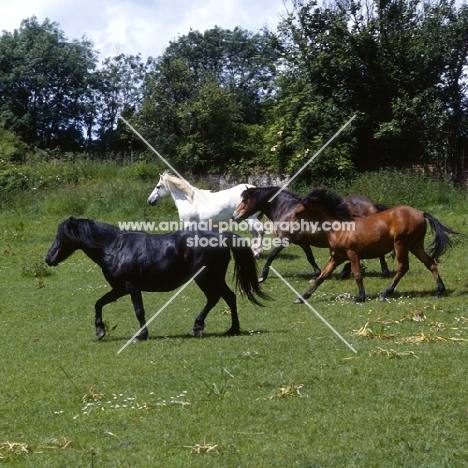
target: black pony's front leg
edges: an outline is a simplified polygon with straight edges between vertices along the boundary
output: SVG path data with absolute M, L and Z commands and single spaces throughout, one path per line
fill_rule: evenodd
M 106 305 L 115 301 L 129 292 L 119 289 L 112 289 L 98 300 L 95 305 L 95 321 L 96 335 L 100 341 L 105 335 L 105 329 L 104 324 L 102 318 L 102 308 Z
M 146 326 L 145 313 L 143 305 L 142 295 L 140 290 L 135 290 L 131 293 L 131 297 L 135 312 L 135 314 L 139 322 L 140 326 L 140 333 L 135 337 L 134 341 L 142 341 L 148 339 L 148 330 Z

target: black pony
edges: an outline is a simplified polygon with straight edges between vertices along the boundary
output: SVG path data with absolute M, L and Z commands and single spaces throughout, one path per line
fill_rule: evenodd
M 178 231 L 166 234 L 148 234 L 143 232 L 123 231 L 114 226 L 85 219 L 76 219 L 72 217 L 59 225 L 56 238 L 46 257 L 47 264 L 54 266 L 69 257 L 74 251 L 81 249 L 95 262 L 101 267 L 105 278 L 113 288 L 95 303 L 95 324 L 97 337 L 100 341 L 106 334 L 102 318 L 102 307 L 130 293 L 141 331 L 135 340 L 144 340 L 148 338 L 141 291 L 158 292 L 171 291 L 185 283 L 204 267 L 200 274 L 194 280 L 206 296 L 208 302 L 196 318 L 193 329 L 194 336 L 202 336 L 206 316 L 222 297 L 230 308 L 232 324 L 226 335 L 239 335 L 240 329 L 237 311 L 236 295 L 225 282 L 225 276 L 232 252 L 235 263 L 234 272 L 237 286 L 253 304 L 262 305 L 256 298 L 265 299 L 269 298 L 258 285 L 256 264 L 251 249 L 243 245 L 235 234 L 227 232 L 223 233 L 204 231 Z

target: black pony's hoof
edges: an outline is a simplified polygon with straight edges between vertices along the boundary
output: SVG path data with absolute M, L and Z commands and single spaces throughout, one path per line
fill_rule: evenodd
M 240 335 L 240 330 L 238 329 L 234 329 L 230 328 L 225 334 L 226 337 L 236 336 Z
M 260 284 L 262 283 L 267 279 L 262 276 L 258 278 L 258 283 Z
M 140 342 L 147 341 L 148 337 L 149 336 L 142 336 L 140 335 L 138 336 L 133 339 L 133 343 L 136 343 Z
M 380 302 L 384 302 L 387 301 L 388 298 L 386 294 L 385 293 L 381 293 L 380 295 L 379 293 L 379 300 Z
M 193 337 L 197 338 L 201 338 L 203 335 L 203 330 L 196 330 L 196 331 L 194 330 L 190 335 Z
M 97 330 L 96 333 L 98 341 L 101 341 L 104 337 L 106 333 L 105 334 L 105 330 L 101 329 L 103 330 Z

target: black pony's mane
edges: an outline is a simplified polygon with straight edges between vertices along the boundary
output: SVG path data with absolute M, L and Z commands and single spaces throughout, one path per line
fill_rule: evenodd
M 305 197 L 308 203 L 319 204 L 330 214 L 340 220 L 348 220 L 352 219 L 347 203 L 344 200 L 339 194 L 331 190 L 324 188 L 316 188 Z
M 122 232 L 118 227 L 111 225 L 87 219 L 78 219 L 71 217 L 60 225 L 59 228 L 58 235 L 60 239 L 66 238 L 73 242 L 81 244 L 90 249 L 100 248 L 111 239 Z

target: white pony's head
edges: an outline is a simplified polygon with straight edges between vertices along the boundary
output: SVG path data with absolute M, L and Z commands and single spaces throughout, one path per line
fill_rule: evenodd
M 169 171 L 165 171 L 160 177 L 159 181 L 150 195 L 147 200 L 150 205 L 154 205 L 158 203 L 161 199 L 169 196 L 172 192 L 172 190 L 176 189 L 182 192 L 186 197 L 190 203 L 193 203 L 194 190 L 192 186 L 185 181 L 173 175 Z
M 148 204 L 153 205 L 157 204 L 161 199 L 166 197 L 170 195 L 170 192 L 165 182 L 165 178 L 166 173 L 160 174 L 160 178 L 154 189 L 151 193 L 147 200 Z

